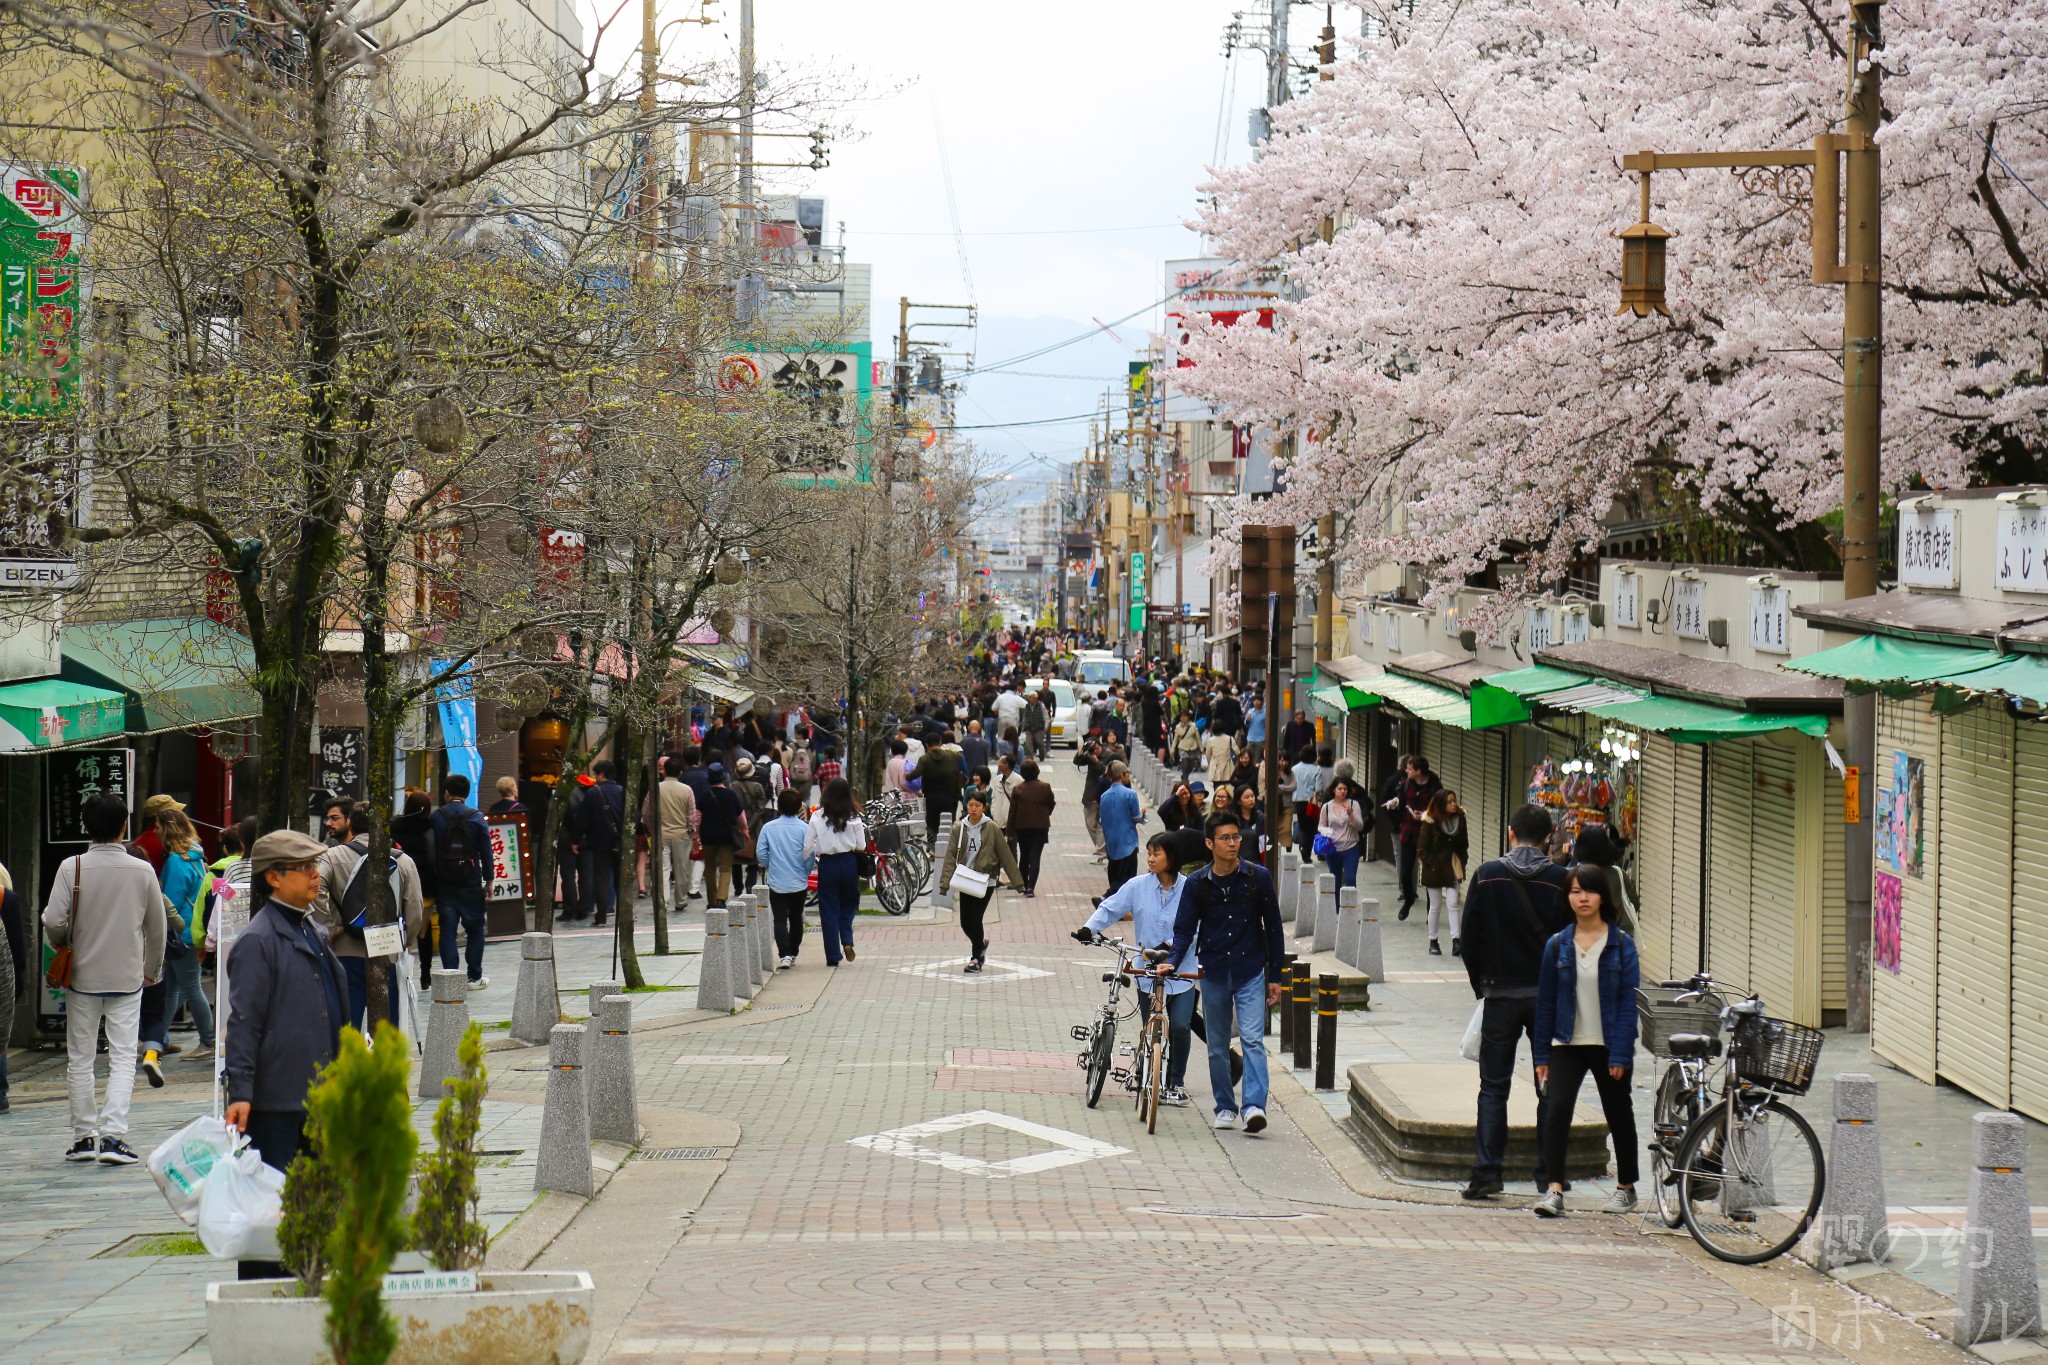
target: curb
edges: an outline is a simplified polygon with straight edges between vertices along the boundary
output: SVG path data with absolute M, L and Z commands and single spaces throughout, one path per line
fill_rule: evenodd
M 554 1191 L 543 1192 L 491 1240 L 484 1259 L 487 1269 L 526 1270 L 602 1191 L 636 1148 L 608 1140 L 592 1143 L 593 1195 L 588 1199 Z

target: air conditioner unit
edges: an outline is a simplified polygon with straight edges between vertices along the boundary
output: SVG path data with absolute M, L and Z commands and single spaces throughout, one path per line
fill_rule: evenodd
M 1605 605 L 1600 603 L 1587 604 L 1586 610 L 1589 623 L 1593 628 L 1603 628 L 1605 623 Z
M 1709 644 L 1717 648 L 1723 648 L 1727 646 L 1728 640 L 1728 623 L 1726 618 L 1710 618 L 1707 623 Z

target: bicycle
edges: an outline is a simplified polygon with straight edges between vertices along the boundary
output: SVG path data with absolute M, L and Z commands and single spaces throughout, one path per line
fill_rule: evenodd
M 1077 1063 L 1085 1072 L 1084 1093 L 1086 1106 L 1097 1107 L 1105 1084 L 1113 1069 L 1117 1023 L 1135 1011 L 1135 1006 L 1125 1009 L 1121 997 L 1130 976 L 1127 966 L 1142 957 L 1142 950 L 1127 945 L 1120 939 L 1097 935 L 1093 944 L 1111 949 L 1118 957 L 1117 969 L 1103 974 L 1102 981 L 1109 986 L 1108 996 L 1093 1023 L 1074 1025 L 1070 1031 L 1073 1038 L 1086 1044 L 1077 1056 Z
M 1708 1059 L 1718 1053 L 1719 1010 L 1725 1003 L 1708 975 L 1701 973 L 1683 982 L 1664 982 L 1636 991 L 1642 1043 L 1652 1055 L 1668 1063 L 1656 1087 L 1648 1148 L 1652 1200 L 1659 1222 L 1674 1230 L 1684 1225 L 1671 1170 L 1680 1142 L 1693 1121 L 1711 1104 Z M 1711 1036 L 1717 1040 L 1714 1050 L 1706 1056 L 1674 1056 L 1668 1044 L 1673 1035 Z
M 1759 995 L 1728 1004 L 1707 977 L 1684 984 L 1669 1006 L 1724 999 L 1716 1012 L 1717 1033 L 1667 1033 L 1662 1044 L 1675 1062 L 1695 1063 L 1701 1069 L 1688 1098 L 1703 1105 L 1687 1126 L 1658 1182 L 1668 1180 L 1684 1225 L 1701 1247 L 1717 1258 L 1734 1264 L 1758 1264 L 1781 1255 L 1797 1243 L 1816 1217 L 1825 1189 L 1825 1167 L 1818 1138 L 1808 1122 L 1779 1097 L 1809 1091 L 1825 1037 L 1817 1030 L 1766 1016 Z M 1719 1097 L 1709 1098 L 1705 1070 L 1714 1056 L 1723 1056 Z M 1718 1034 L 1724 1028 L 1729 1038 L 1724 1050 Z
M 1138 1116 L 1149 1133 L 1155 1133 L 1161 1102 L 1161 1087 L 1166 1066 L 1168 1024 L 1163 981 L 1154 976 L 1153 1006 L 1149 1011 L 1141 1010 L 1144 1019 L 1126 1084 L 1135 1093 Z M 1165 959 L 1171 950 L 1163 944 L 1160 948 L 1143 951 L 1141 958 L 1150 967 Z M 1175 974 L 1176 979 L 1199 981 L 1201 972 Z M 1136 978 L 1141 969 L 1126 962 L 1120 969 Z

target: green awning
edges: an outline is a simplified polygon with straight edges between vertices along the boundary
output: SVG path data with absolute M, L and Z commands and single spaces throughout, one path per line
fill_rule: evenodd
M 1374 688 L 1387 700 L 1397 703 L 1419 718 L 1461 729 L 1473 729 L 1472 709 L 1467 698 L 1453 690 L 1395 674 L 1386 674 L 1374 679 Z
M 755 695 L 753 691 L 707 670 L 682 670 L 681 680 L 689 687 L 729 706 L 743 709 L 751 706 Z
M 253 717 L 261 713 L 260 702 L 248 682 L 255 672 L 254 650 L 246 638 L 206 617 L 81 624 L 64 628 L 62 677 L 81 684 L 118 689 L 127 696 L 126 731 L 139 734 L 186 729 Z
M 1752 712 L 1714 706 L 1678 698 L 1653 696 L 1640 700 L 1593 704 L 1583 708 L 1585 712 L 1647 731 L 1662 733 L 1680 743 L 1700 744 L 1724 739 L 1752 737 L 1785 729 L 1816 737 L 1825 737 L 1829 720 L 1817 714 Z
M 1864 635 L 1842 645 L 1783 663 L 1787 669 L 1881 688 L 1895 695 L 1909 695 L 1916 686 L 1951 679 L 1999 664 L 2003 657 L 1994 650 L 1967 648 L 1879 635 Z
M 1528 721 L 1532 714 L 1526 699 L 1583 685 L 1593 680 L 1584 675 L 1546 665 L 1535 666 L 1489 676 L 1474 683 L 1470 699 L 1471 728 L 1481 729 Z
M 1352 711 L 1379 704 L 1383 697 L 1348 683 L 1336 683 L 1310 690 L 1309 696 L 1312 706 L 1330 718 L 1340 718 Z
M 1969 692 L 1996 692 L 2048 706 L 2048 657 L 2031 654 L 2004 656 L 1999 662 L 1987 667 L 1972 667 L 1967 670 L 1926 681 L 1941 687 L 1950 687 Z
M 69 681 L 51 679 L 0 687 L 0 752 L 25 752 L 61 748 L 88 741 L 121 736 L 124 728 L 126 703 L 122 693 L 83 686 Z

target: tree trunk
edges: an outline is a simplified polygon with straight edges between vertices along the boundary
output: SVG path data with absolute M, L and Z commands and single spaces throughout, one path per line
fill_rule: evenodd
M 670 955 L 670 945 L 663 868 L 664 849 L 658 759 L 660 744 L 660 726 L 658 720 L 650 720 L 642 743 L 643 757 L 642 769 L 648 774 L 652 798 L 649 802 L 649 847 L 651 914 L 654 930 L 654 951 L 657 956 Z

